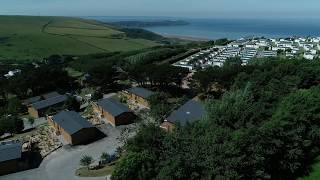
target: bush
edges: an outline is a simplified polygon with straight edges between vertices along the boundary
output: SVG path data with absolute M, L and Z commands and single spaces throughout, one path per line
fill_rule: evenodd
M 20 133 L 24 129 L 24 125 L 23 120 L 17 117 L 18 116 L 10 115 L 4 115 L 4 116 L 0 118 L 0 134 L 9 133 Z
M 89 156 L 86 155 L 82 157 L 80 161 L 80 165 L 83 166 L 89 167 L 93 160 L 94 159 L 90 156 Z

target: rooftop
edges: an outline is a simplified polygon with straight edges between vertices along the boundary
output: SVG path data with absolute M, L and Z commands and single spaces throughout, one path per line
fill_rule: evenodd
M 23 104 L 27 105 L 32 104 L 41 100 L 42 99 L 41 96 L 34 96 L 36 97 L 32 97 L 27 99 L 23 101 Z
M 146 99 L 147 98 L 148 98 L 155 93 L 147 89 L 138 87 L 134 87 L 126 90 L 131 93 Z
M 53 116 L 52 119 L 55 122 L 68 133 L 70 134 L 70 135 L 75 133 L 82 129 L 87 128 L 89 128 L 94 127 L 91 124 L 78 113 L 74 111 L 61 111 L 61 112 Z
M 179 125 L 184 126 L 188 123 L 191 123 L 202 118 L 205 113 L 205 110 L 204 105 L 194 100 L 190 100 L 182 106 L 170 114 L 170 116 L 166 118 L 167 121 L 172 123 L 175 124 L 181 124 Z
M 62 95 L 57 92 L 51 92 L 49 93 L 44 94 L 41 96 L 45 99 L 47 99 L 55 97 Z
M 16 142 L 18 141 L 13 142 L 14 141 L 10 142 L 1 142 L 0 145 L 0 162 L 2 162 L 17 159 L 21 158 L 22 144 L 21 142 Z
M 128 107 L 121 103 L 111 98 L 106 98 L 108 99 L 103 99 L 99 100 L 97 104 L 103 108 L 105 110 L 110 113 L 114 117 L 126 112 L 132 112 L 132 110 L 128 108 Z
M 36 102 L 30 105 L 36 109 L 41 109 L 49 107 L 59 103 L 61 103 L 67 100 L 68 97 L 65 95 L 61 95 L 51 98 Z

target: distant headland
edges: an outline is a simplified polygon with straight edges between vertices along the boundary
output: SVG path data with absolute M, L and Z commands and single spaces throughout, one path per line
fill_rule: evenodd
M 120 21 L 107 23 L 109 24 L 117 26 L 127 27 L 134 28 L 142 28 L 149 27 L 166 26 L 180 26 L 189 25 L 189 22 L 181 20 L 169 20 L 151 21 L 140 21 L 132 20 L 134 21 L 128 20 L 130 21 Z

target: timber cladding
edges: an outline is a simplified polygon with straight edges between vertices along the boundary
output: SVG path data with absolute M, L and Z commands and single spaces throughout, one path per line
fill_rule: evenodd
M 4 175 L 16 172 L 18 171 L 18 159 L 12 159 L 14 160 L 3 161 L 5 162 L 0 162 L 0 175 Z
M 122 94 L 128 98 L 128 100 L 137 104 L 140 104 L 148 108 L 150 108 L 149 102 L 148 101 L 149 97 L 150 97 L 155 94 L 155 93 L 147 89 L 139 87 L 133 87 L 129 89 L 123 91 Z
M 53 121 L 52 116 L 49 116 L 48 118 L 48 122 L 55 130 L 56 135 L 62 135 L 65 140 L 69 143 L 72 144 L 72 138 L 70 134 L 66 132 L 63 128 Z
M 108 123 L 112 124 L 113 126 L 126 125 L 133 123 L 136 117 L 137 116 L 133 113 L 134 112 L 124 105 L 111 99 L 101 99 L 103 100 L 99 100 L 97 103 L 93 103 L 93 107 L 94 111 L 98 112 L 101 116 L 101 118 L 104 118 L 107 122 Z
M 142 97 L 135 94 L 133 94 L 129 92 L 123 92 L 123 95 L 127 97 L 129 101 L 136 103 L 136 104 L 140 104 L 146 107 L 150 108 L 150 106 L 148 100 Z
M 93 126 L 86 120 L 83 118 L 77 113 L 73 111 L 63 111 L 54 116 L 50 116 L 47 118 L 49 123 L 55 130 L 56 135 L 62 135 L 65 141 L 72 145 L 86 144 L 91 142 L 97 139 L 98 133 L 99 133 L 97 129 Z
M 169 132 L 173 130 L 175 128 L 175 124 L 172 123 L 167 121 L 164 121 L 160 126 L 160 128 L 164 129 L 165 131 L 169 131 Z
M 37 110 L 33 107 L 28 107 L 28 112 L 31 117 L 35 118 L 39 118 L 40 116 L 39 115 L 39 111 Z
M 46 111 L 51 108 L 57 108 L 63 105 L 68 98 L 66 95 L 58 95 L 60 96 L 55 96 L 53 97 L 47 96 L 51 98 L 49 98 L 44 100 L 38 101 L 32 104 L 28 105 L 28 111 L 30 116 L 34 118 L 44 117 Z

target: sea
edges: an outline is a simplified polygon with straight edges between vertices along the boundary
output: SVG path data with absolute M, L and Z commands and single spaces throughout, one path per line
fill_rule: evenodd
M 298 36 L 302 36 L 307 37 L 307 36 L 318 37 L 320 36 L 320 19 L 253 19 L 235 19 L 227 18 L 229 19 L 219 18 L 206 19 L 186 18 L 162 17 L 121 17 L 99 16 L 92 17 L 82 17 L 84 18 L 93 19 L 105 22 L 126 21 L 130 20 L 141 21 L 149 21 L 172 20 L 183 20 L 189 23 L 188 25 L 178 26 L 163 26 L 147 27 L 144 29 L 166 36 L 188 37 L 211 40 L 223 38 L 227 38 L 231 40 L 250 37 L 282 38 Z

